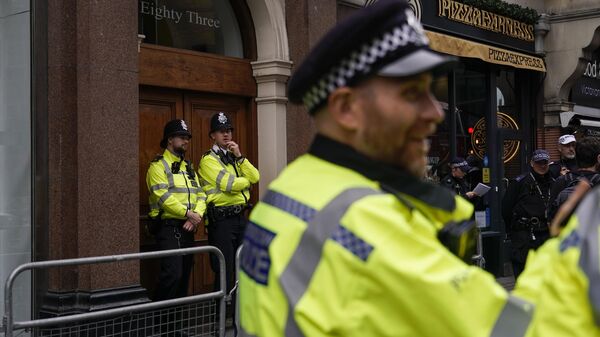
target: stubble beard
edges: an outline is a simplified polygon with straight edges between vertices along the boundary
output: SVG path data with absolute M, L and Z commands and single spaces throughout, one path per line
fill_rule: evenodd
M 421 144 L 410 144 L 407 135 L 408 130 L 399 130 L 385 121 L 378 112 L 373 109 L 369 115 L 367 122 L 368 124 L 361 136 L 367 154 L 374 159 L 399 168 L 416 177 L 422 177 L 426 171 L 426 156 L 428 152 L 428 144 L 422 144 L 423 148 L 417 148 Z
M 185 147 L 181 146 L 174 148 L 174 152 L 180 156 L 183 157 L 185 155 L 186 151 Z

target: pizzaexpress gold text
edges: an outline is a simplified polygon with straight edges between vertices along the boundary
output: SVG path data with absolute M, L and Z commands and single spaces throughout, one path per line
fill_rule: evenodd
M 483 10 L 479 9 L 475 7 L 451 0 L 439 0 L 438 16 L 447 18 L 454 21 L 503 34 L 515 38 L 530 42 L 534 42 L 534 29 L 533 25 L 515 20 Z

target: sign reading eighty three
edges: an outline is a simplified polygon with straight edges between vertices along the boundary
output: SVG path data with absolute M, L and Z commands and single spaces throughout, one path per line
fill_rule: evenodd
M 183 11 L 179 11 L 175 9 L 169 9 L 166 5 L 156 6 L 154 2 L 146 1 L 140 1 L 140 10 L 141 14 L 153 16 L 157 21 L 164 20 L 171 20 L 176 24 L 183 22 L 205 26 L 212 28 L 221 28 L 221 24 L 220 20 L 203 16 L 198 13 L 199 12 L 189 10 Z

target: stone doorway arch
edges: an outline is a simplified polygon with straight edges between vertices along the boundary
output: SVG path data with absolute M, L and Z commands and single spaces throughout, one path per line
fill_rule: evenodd
M 292 63 L 289 58 L 289 48 L 284 9 L 280 0 L 247 0 L 247 4 L 251 14 L 255 30 L 257 53 L 257 60 L 252 63 L 253 72 L 257 85 L 257 95 L 256 99 L 258 126 L 258 163 L 261 173 L 261 179 L 259 185 L 261 194 L 265 192 L 268 185 L 287 164 L 286 113 L 287 98 L 286 89 L 286 84 L 291 72 Z

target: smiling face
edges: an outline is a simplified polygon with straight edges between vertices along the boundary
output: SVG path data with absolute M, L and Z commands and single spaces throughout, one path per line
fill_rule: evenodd
M 362 121 L 358 124 L 353 146 L 360 152 L 374 159 L 394 165 L 404 169 L 414 176 L 421 177 L 426 168 L 429 145 L 428 137 L 434 133 L 437 125 L 443 120 L 444 114 L 439 104 L 430 91 L 432 76 L 427 73 L 408 78 L 398 78 L 376 77 L 369 79 L 355 88 L 357 92 L 357 108 Z

